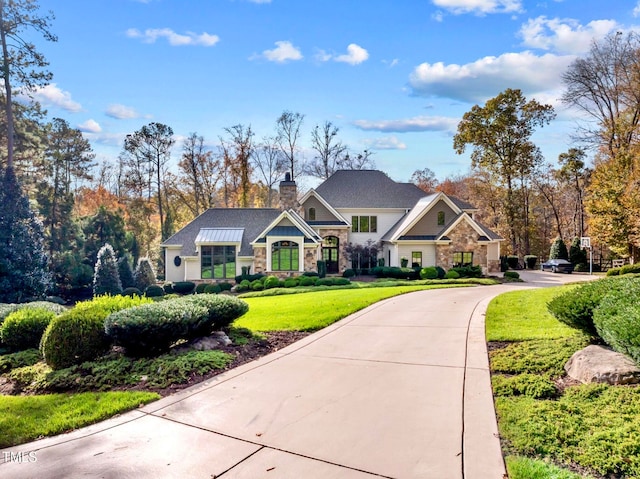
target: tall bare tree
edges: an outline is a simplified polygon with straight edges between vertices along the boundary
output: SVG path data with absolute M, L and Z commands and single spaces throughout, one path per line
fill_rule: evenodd
M 216 187 L 220 177 L 220 161 L 213 156 L 212 151 L 205 146 L 204 138 L 192 132 L 184 143 L 182 157 L 178 165 L 180 171 L 179 182 L 182 187 L 177 189 L 186 207 L 196 216 L 206 209 L 216 206 Z
M 298 148 L 297 143 L 300 137 L 300 129 L 304 119 L 304 115 L 297 112 L 293 112 L 285 110 L 276 121 L 276 141 L 286 159 L 292 181 L 296 178 L 299 173 L 299 165 L 300 161 L 298 157 Z
M 288 163 L 281 149 L 278 147 L 276 139 L 271 137 L 264 137 L 261 143 L 256 146 L 253 151 L 253 162 L 259 174 L 260 181 L 264 181 L 267 197 L 265 202 L 267 207 L 271 207 L 273 203 L 273 193 L 275 184 L 283 175 L 288 168 Z
M 224 164 L 223 166 L 225 175 L 225 189 L 229 184 L 233 185 L 233 195 L 237 201 L 237 205 L 241 207 L 250 207 L 249 197 L 252 184 L 251 183 L 252 166 L 251 161 L 253 149 L 253 138 L 254 134 L 250 126 L 246 126 L 239 124 L 224 129 L 229 138 L 220 138 L 222 153 Z M 228 202 L 229 195 L 225 193 Z
M 2 66 L 0 74 L 4 83 L 5 108 L 7 123 L 7 166 L 13 169 L 14 139 L 13 88 L 19 88 L 26 93 L 33 91 L 36 87 L 45 85 L 52 79 L 52 74 L 46 70 L 48 63 L 44 56 L 36 50 L 35 45 L 24 38 L 25 31 L 30 30 L 38 32 L 48 41 L 57 41 L 57 37 L 50 31 L 50 23 L 54 17 L 52 13 L 41 17 L 38 13 L 39 6 L 36 0 L 0 0 L 0 42 L 2 50 Z
M 322 126 L 316 125 L 312 131 L 312 147 L 316 153 L 313 159 L 309 161 L 305 168 L 305 172 L 311 176 L 322 179 L 328 179 L 339 167 L 340 161 L 347 152 L 347 147 L 338 138 L 339 128 L 329 121 L 325 121 Z

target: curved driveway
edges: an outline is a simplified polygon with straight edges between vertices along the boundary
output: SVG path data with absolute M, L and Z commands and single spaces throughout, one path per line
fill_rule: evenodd
M 581 275 L 554 275 L 531 271 L 523 275 L 529 282 L 495 286 L 421 291 L 382 301 L 275 353 L 139 409 L 77 431 L 0 451 L 0 476 L 8 478 L 66 478 L 89 477 L 114 478 L 283 478 L 302 479 L 353 478 L 502 479 L 505 472 L 496 425 L 484 332 L 484 312 L 491 297 L 521 287 L 552 285 L 557 281 L 592 279 Z M 7 454 L 23 453 L 24 461 L 7 461 Z

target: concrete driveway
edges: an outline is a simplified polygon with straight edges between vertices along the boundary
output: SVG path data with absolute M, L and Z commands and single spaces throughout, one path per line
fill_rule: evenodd
M 66 478 L 89 477 L 112 478 L 323 478 L 365 478 L 502 479 L 505 473 L 496 425 L 484 332 L 484 311 L 491 298 L 506 291 L 565 278 L 531 271 L 533 283 L 423 291 L 388 299 L 357 313 L 282 350 L 142 408 L 77 431 L 0 451 L 0 478 Z

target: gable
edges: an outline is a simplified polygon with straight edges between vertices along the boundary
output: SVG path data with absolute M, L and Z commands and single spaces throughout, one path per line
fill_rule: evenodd
M 410 228 L 404 234 L 408 236 L 425 236 L 438 235 L 453 219 L 457 217 L 458 213 L 453 210 L 444 200 L 440 199 Z M 444 213 L 444 224 L 438 225 L 438 217 L 440 212 Z

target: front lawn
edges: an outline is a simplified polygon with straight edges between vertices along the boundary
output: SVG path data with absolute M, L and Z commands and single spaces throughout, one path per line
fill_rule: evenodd
M 614 478 L 640 478 L 640 388 L 626 386 L 576 385 L 565 380 L 563 366 L 572 354 L 589 343 L 589 338 L 578 331 L 561 324 L 546 311 L 546 303 L 557 295 L 576 286 L 568 285 L 560 287 L 518 291 L 498 296 L 489 306 L 486 317 L 486 331 L 489 344 L 496 412 L 510 479 L 558 478 L 565 479 L 601 477 Z

